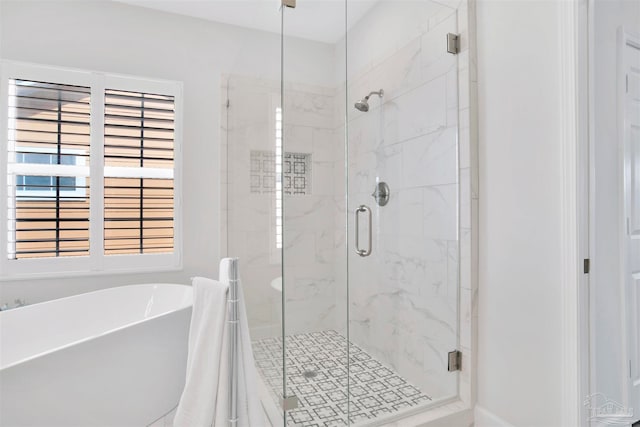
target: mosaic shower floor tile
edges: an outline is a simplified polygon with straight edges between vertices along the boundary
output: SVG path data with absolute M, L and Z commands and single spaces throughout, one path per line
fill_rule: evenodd
M 408 381 L 355 345 L 350 342 L 348 356 L 346 338 L 334 330 L 322 331 L 286 336 L 286 349 L 287 389 L 289 395 L 296 395 L 299 400 L 298 408 L 287 413 L 287 426 L 324 427 L 343 426 L 366 423 L 374 418 L 419 405 L 432 399 Z M 278 405 L 283 390 L 282 377 L 282 337 L 264 339 L 253 342 L 254 356 L 261 376 L 272 392 L 273 397 Z M 350 361 L 349 377 L 347 380 L 347 356 Z M 350 406 L 347 402 L 347 384 L 350 391 Z

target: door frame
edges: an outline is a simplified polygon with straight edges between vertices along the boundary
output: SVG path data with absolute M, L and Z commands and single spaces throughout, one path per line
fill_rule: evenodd
M 590 390 L 590 343 L 589 275 L 584 273 L 584 260 L 589 258 L 589 243 L 591 214 L 590 205 L 591 180 L 592 175 L 589 162 L 591 147 L 589 141 L 589 66 L 589 20 L 590 0 L 567 0 L 559 3 L 560 65 L 560 89 L 563 170 L 562 185 L 561 259 L 563 271 L 561 286 L 562 321 L 561 326 L 562 343 L 561 366 L 563 374 L 561 396 L 561 425 L 588 426 L 586 408 L 583 403 Z

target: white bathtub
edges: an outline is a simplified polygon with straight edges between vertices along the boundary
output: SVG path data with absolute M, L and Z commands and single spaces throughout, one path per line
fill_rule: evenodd
M 173 408 L 178 402 L 185 380 L 188 334 L 192 303 L 192 290 L 190 286 L 167 284 L 146 284 L 119 287 L 97 291 L 0 312 L 0 427 L 25 426 L 110 426 L 115 427 L 146 426 Z

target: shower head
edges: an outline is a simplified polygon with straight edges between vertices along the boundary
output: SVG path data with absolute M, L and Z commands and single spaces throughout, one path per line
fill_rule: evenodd
M 355 108 L 360 111 L 365 112 L 367 112 L 369 109 L 369 105 L 366 98 L 355 103 Z
M 384 90 L 380 89 L 379 91 L 374 91 L 370 92 L 367 96 L 355 103 L 354 105 L 356 109 L 363 112 L 367 112 L 369 110 L 369 106 L 368 101 L 371 95 L 377 95 L 381 98 L 384 94 Z

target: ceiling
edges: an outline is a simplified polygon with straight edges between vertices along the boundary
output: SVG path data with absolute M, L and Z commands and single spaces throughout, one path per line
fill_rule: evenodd
M 281 20 L 279 10 L 280 0 L 118 0 L 119 2 L 158 10 L 183 15 L 275 33 L 281 33 Z M 340 40 L 344 34 L 344 24 L 345 4 L 344 0 L 297 0 L 297 6 L 294 10 L 287 8 L 285 14 L 285 34 L 291 36 L 332 44 Z M 379 0 L 349 0 L 349 15 L 348 29 L 356 24 Z

